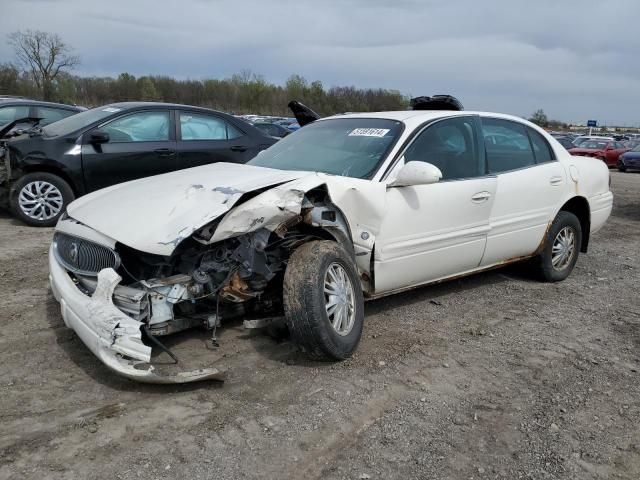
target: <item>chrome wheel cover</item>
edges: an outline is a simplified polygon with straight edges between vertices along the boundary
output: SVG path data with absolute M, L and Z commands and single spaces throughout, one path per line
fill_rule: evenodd
M 62 194 L 56 186 L 46 181 L 34 181 L 27 184 L 19 191 L 18 202 L 21 211 L 28 217 L 38 220 L 48 220 L 57 216 L 62 209 L 64 203 Z
M 568 226 L 561 229 L 554 240 L 552 247 L 552 265 L 555 270 L 560 271 L 565 269 L 571 262 L 574 256 L 576 248 L 576 237 L 575 230 Z
M 324 291 L 325 307 L 328 319 L 334 330 L 339 336 L 345 336 L 349 334 L 353 328 L 355 321 L 355 301 L 354 288 L 344 267 L 338 263 L 334 262 L 327 268 L 324 279 Z

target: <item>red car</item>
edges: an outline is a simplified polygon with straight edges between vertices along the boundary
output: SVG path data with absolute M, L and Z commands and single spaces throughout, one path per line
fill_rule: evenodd
M 623 153 L 627 152 L 630 149 L 626 147 L 620 142 L 607 140 L 590 140 L 584 142 L 578 147 L 572 148 L 568 150 L 571 155 L 582 156 L 589 156 L 601 159 L 605 162 L 608 167 L 616 167 L 617 165 L 618 157 Z

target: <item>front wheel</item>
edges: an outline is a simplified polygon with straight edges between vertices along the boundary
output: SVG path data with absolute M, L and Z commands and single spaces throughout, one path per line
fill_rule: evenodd
M 572 213 L 565 211 L 560 211 L 554 220 L 546 235 L 543 250 L 533 261 L 536 270 L 541 279 L 548 282 L 555 282 L 564 280 L 570 275 L 576 263 L 581 248 L 582 236 L 582 231 L 579 219 Z
M 623 164 L 622 163 L 618 163 L 617 167 L 618 171 L 622 172 L 626 172 L 627 171 L 627 167 Z
M 74 199 L 74 193 L 68 183 L 57 175 L 46 172 L 36 172 L 25 175 L 16 181 L 12 188 L 11 199 L 11 209 L 15 216 L 28 225 L 39 227 L 47 227 L 55 225 L 58 219 L 65 210 L 67 205 Z
M 364 317 L 364 301 L 361 287 L 355 266 L 351 258 L 341 246 L 332 241 L 313 241 L 299 247 L 290 258 L 285 272 L 283 290 L 283 299 L 286 322 L 292 339 L 303 352 L 312 359 L 321 360 L 342 360 L 350 357 L 358 345 L 362 332 Z

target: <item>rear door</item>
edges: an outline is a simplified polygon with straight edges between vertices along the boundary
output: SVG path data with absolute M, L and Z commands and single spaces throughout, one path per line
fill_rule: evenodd
M 192 167 L 219 162 L 245 163 L 256 155 L 259 150 L 258 146 L 246 132 L 221 116 L 207 113 L 178 110 L 176 114 L 177 118 L 177 134 L 178 164 L 180 169 Z
M 481 118 L 489 173 L 497 176 L 497 189 L 490 217 L 490 230 L 487 240 L 487 244 L 481 265 L 487 266 L 534 253 L 540 244 L 548 226 L 562 198 L 567 180 L 565 171 L 561 164 L 556 160 L 555 153 L 545 138 L 538 132 L 524 124 L 509 120 L 490 118 Z
M 118 183 L 177 170 L 176 144 L 170 109 L 165 110 L 156 110 L 138 111 L 120 116 L 87 132 L 83 136 L 82 154 L 83 172 L 87 191 L 92 191 Z M 92 144 L 90 140 L 91 132 L 98 130 L 109 134 L 109 141 L 102 144 Z

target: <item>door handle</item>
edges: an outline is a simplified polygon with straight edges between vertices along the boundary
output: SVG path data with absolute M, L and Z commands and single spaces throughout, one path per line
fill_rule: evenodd
M 235 146 L 231 146 L 230 149 L 231 151 L 238 152 L 242 152 L 246 151 L 248 147 L 241 145 L 237 145 Z
M 484 191 L 483 192 L 479 192 L 475 194 L 471 197 L 472 202 L 477 203 L 481 203 L 487 201 L 491 196 L 490 192 Z
M 549 179 L 549 183 L 553 186 L 555 186 L 559 185 L 563 183 L 563 178 L 560 176 L 554 176 Z
M 175 155 L 176 151 L 172 149 L 166 148 L 160 148 L 162 149 L 157 149 L 153 151 L 161 157 L 170 157 Z

